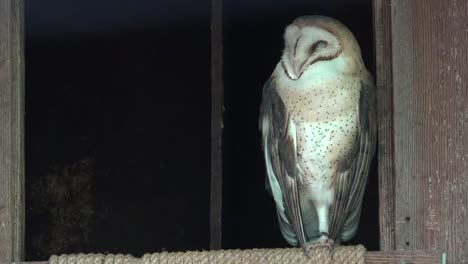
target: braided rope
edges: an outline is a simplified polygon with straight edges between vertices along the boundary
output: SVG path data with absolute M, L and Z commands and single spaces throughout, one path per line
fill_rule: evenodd
M 349 264 L 364 264 L 365 255 L 366 249 L 361 245 L 356 246 L 346 246 L 336 247 L 332 259 L 328 248 L 313 248 L 310 252 L 311 258 L 306 257 L 301 249 L 297 248 L 273 249 L 226 250 L 212 251 L 195 251 L 170 253 L 166 252 L 150 254 L 146 254 L 141 258 L 136 258 L 129 255 L 125 255 L 119 254 L 115 255 L 111 254 L 106 255 L 100 254 L 83 254 L 83 253 L 58 256 L 54 255 L 50 257 L 49 264 L 171 264 L 175 263 L 180 264 L 203 264 L 207 263 L 214 264 L 218 263 L 237 264 L 261 264 L 265 263 L 272 264 L 283 264 L 295 263 L 299 264 L 306 263 L 340 264 L 344 263 Z

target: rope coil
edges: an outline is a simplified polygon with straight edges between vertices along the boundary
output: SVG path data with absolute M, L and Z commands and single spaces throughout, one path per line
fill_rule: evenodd
M 146 254 L 141 258 L 136 258 L 130 255 L 115 254 L 85 254 L 83 253 L 57 256 L 53 254 L 49 260 L 49 264 L 206 264 L 219 264 L 223 263 L 232 264 L 261 264 L 265 263 L 272 264 L 283 264 L 295 263 L 299 264 L 308 263 L 339 264 L 364 264 L 366 250 L 364 246 L 360 245 L 356 246 L 344 246 L 336 247 L 332 259 L 328 248 L 312 248 L 310 254 L 311 258 L 306 257 L 301 248 L 267 249 L 229 250 L 207 251 L 198 251 L 178 252 L 170 253 L 166 252 L 150 254 Z

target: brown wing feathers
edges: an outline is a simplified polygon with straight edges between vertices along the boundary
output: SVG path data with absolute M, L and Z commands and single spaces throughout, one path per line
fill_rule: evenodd
M 268 117 L 269 135 L 263 135 L 268 137 L 268 150 L 270 154 L 270 161 L 276 178 L 280 186 L 282 193 L 288 194 L 282 196 L 284 204 L 285 212 L 290 223 L 288 224 L 285 220 L 280 217 L 280 226 L 285 229 L 283 232 L 293 229 L 296 234 L 300 234 L 296 238 L 300 244 L 304 244 L 306 241 L 302 222 L 297 184 L 297 159 L 295 145 L 295 132 L 290 129 L 295 125 L 291 121 L 284 104 L 276 91 L 274 81 L 271 77 L 264 86 L 263 98 L 261 110 L 262 117 Z M 263 122 L 261 122 L 260 126 L 263 126 Z

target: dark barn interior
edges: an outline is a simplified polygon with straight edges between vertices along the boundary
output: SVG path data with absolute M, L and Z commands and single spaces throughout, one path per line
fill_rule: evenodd
M 92 252 L 130 253 L 136 255 L 164 250 L 209 249 L 210 114 L 210 61 L 209 2 L 202 2 L 195 6 L 186 1 L 171 2 L 139 1 L 49 1 L 26 1 L 26 68 L 27 118 L 26 122 L 27 206 L 27 245 L 26 252 L 28 260 L 45 260 L 53 253 Z
M 210 163 L 210 1 L 132 1 L 128 0 L 72 1 L 45 0 L 40 2 L 25 0 L 26 34 L 26 260 L 45 260 L 52 254 L 87 252 L 129 253 L 138 256 L 147 252 L 197 250 L 209 249 Z M 223 248 L 288 247 L 278 229 L 273 201 L 265 190 L 265 179 L 258 127 L 258 118 L 262 87 L 279 59 L 283 44 L 282 34 L 285 26 L 298 16 L 308 14 L 321 14 L 337 18 L 350 28 L 360 44 L 366 65 L 374 74 L 372 19 L 372 0 L 337 1 L 270 1 L 224 0 L 224 88 L 223 183 Z M 378 209 L 377 171 L 374 163 L 365 197 L 360 229 L 351 244 L 363 243 L 369 250 L 378 250 Z

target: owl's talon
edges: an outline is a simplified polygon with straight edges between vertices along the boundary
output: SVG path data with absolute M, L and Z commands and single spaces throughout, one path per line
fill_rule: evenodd
M 334 249 L 334 240 L 331 239 L 327 237 L 324 241 L 321 241 L 321 243 L 324 247 L 325 246 L 329 248 L 331 258 L 333 259 Z
M 310 251 L 313 248 L 323 247 L 327 247 L 329 249 L 331 258 L 333 259 L 334 251 L 334 240 L 329 238 L 326 236 L 322 236 L 316 241 L 307 243 L 302 246 L 304 253 L 308 258 L 311 258 Z
M 302 248 L 305 255 L 310 259 L 311 259 L 310 250 L 310 249 L 307 245 L 306 243 Z
M 331 241 L 333 242 L 327 247 L 329 247 L 331 259 L 333 259 L 334 251 L 334 243 L 332 239 Z

